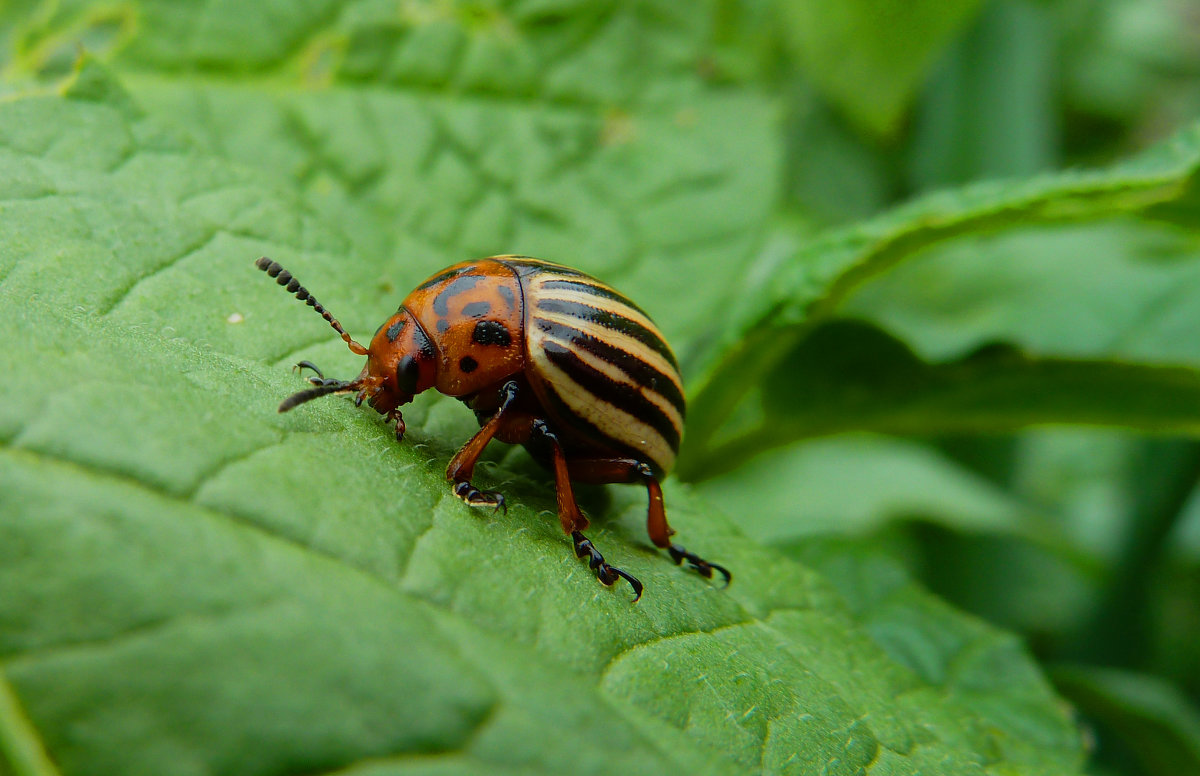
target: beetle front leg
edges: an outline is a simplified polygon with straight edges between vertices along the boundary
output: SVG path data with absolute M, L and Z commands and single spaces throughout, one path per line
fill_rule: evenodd
M 477 489 L 470 481 L 475 465 L 486 446 L 500 429 L 506 412 L 514 405 L 519 391 L 518 382 L 508 381 L 501 389 L 500 405 L 496 412 L 460 450 L 451 460 L 447 468 L 446 478 L 454 483 L 453 493 L 471 507 L 491 507 L 495 510 L 506 511 L 505 497 L 500 492 Z

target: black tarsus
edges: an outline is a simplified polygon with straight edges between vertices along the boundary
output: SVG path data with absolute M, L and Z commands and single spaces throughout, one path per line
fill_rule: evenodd
M 695 570 L 702 576 L 708 579 L 712 579 L 714 569 L 723 575 L 726 588 L 730 584 L 732 577 L 731 573 L 721 565 L 710 562 L 676 544 L 671 544 L 668 548 L 668 553 L 676 565 L 681 565 L 684 560 L 688 562 L 691 568 Z
M 306 368 L 311 370 L 316 374 L 318 378 L 325 379 L 322 370 L 310 361 L 304 359 L 293 366 L 293 372 L 301 372 Z
M 459 481 L 453 487 L 454 494 L 472 507 L 484 507 L 489 506 L 493 507 L 493 511 L 501 511 L 507 515 L 507 510 L 505 497 L 497 491 L 481 490 L 475 487 L 468 481 Z
M 497 491 L 477 489 L 469 480 L 455 480 L 453 486 L 453 492 L 468 505 L 474 507 L 481 507 L 492 506 L 495 511 L 502 511 L 507 515 L 507 509 L 505 497 Z M 490 420 L 496 419 L 512 406 L 516 399 L 520 389 L 516 380 L 509 380 L 501 388 L 499 393 L 500 401 L 498 408 L 491 416 Z M 403 425 L 397 424 L 397 440 L 403 436 Z M 491 421 L 481 421 L 481 426 Z
M 732 574 L 725 567 L 708 561 L 677 544 L 671 544 L 667 549 L 670 556 L 676 565 L 681 565 L 684 560 L 688 562 L 690 567 L 707 579 L 712 579 L 714 570 L 720 573 L 724 578 L 724 586 L 728 587 L 731 582 Z M 653 479 L 653 471 L 646 463 L 642 462 L 635 467 L 635 474 L 646 480 Z
M 368 350 L 352 339 L 337 320 L 304 288 L 294 276 L 281 265 L 267 257 L 263 256 L 255 262 L 255 266 L 265 272 L 288 291 L 312 307 L 337 331 L 352 351 L 359 355 L 366 355 Z
M 618 578 L 623 578 L 630 584 L 635 593 L 634 604 L 639 600 L 643 592 L 643 584 L 636 578 L 621 569 L 608 564 L 603 556 L 591 541 L 577 530 L 572 532 L 575 554 L 580 558 L 587 558 L 589 566 L 594 572 L 598 580 L 606 586 L 610 586 L 615 583 Z

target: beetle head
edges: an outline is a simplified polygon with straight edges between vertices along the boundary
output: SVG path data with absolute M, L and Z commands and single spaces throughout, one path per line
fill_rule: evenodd
M 362 386 L 358 401 L 366 400 L 377 412 L 399 419 L 398 407 L 411 401 L 415 395 L 435 385 L 437 366 L 433 344 L 424 330 L 406 307 L 402 307 L 377 330 L 367 354 L 368 360 L 358 379 Z
M 257 260 L 256 265 L 298 298 L 314 308 L 340 335 L 352 352 L 367 356 L 367 362 L 357 379 L 346 381 L 327 378 L 310 362 L 302 362 L 299 366 L 313 369 L 318 375 L 308 379 L 314 387 L 292 394 L 279 405 L 279 412 L 286 412 L 301 404 L 326 395 L 356 393 L 356 404 L 361 405 L 364 400 L 377 411 L 397 421 L 397 434 L 402 436 L 404 427 L 398 407 L 412 400 L 414 395 L 432 386 L 436 379 L 436 367 L 432 343 L 417 322 L 403 307 L 377 331 L 370 348 L 365 348 L 350 337 L 335 318 L 282 266 L 266 257 Z

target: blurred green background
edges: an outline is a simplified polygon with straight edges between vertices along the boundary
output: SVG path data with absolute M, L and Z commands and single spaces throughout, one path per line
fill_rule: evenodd
M 1200 774 L 1200 442 L 1200 390 L 1200 211 L 1192 183 L 1196 142 L 1185 133 L 1200 117 L 1200 4 L 1192 0 L 715 0 L 695 3 L 540 0 L 249 4 L 216 1 L 200 4 L 0 1 L 0 100 L 53 92 L 84 54 L 103 63 L 144 110 L 208 153 L 291 183 L 304 207 L 345 232 L 303 240 L 379 261 L 379 269 L 350 271 L 341 305 L 306 281 L 354 331 L 370 331 L 379 310 L 441 264 L 484 253 L 523 252 L 578 265 L 616 284 L 653 312 L 678 348 L 693 400 L 679 477 L 756 539 L 812 566 L 849 591 L 864 568 L 901 568 L 941 598 L 1023 638 L 1087 733 L 1090 774 Z M 425 126 L 391 104 L 363 106 L 331 85 L 390 91 L 436 116 Z M 169 308 L 150 290 L 114 303 L 117 319 Z M 416 407 L 413 427 L 465 429 L 434 404 Z M 241 354 L 253 332 L 226 333 L 218 324 L 205 341 Z M 479 171 L 428 151 L 433 137 L 479 162 Z M 535 172 L 582 169 L 561 191 L 537 182 Z M 473 144 L 492 132 L 509 138 L 481 156 Z M 238 299 L 206 277 L 219 305 Z M 371 156 L 381 143 L 396 152 L 385 164 Z M 406 264 L 400 257 L 424 252 L 438 259 Z M 694 282 L 687 294 L 675 291 L 682 271 Z M 237 208 L 252 224 L 257 202 Z M 608 150 L 595 163 L 589 140 Z

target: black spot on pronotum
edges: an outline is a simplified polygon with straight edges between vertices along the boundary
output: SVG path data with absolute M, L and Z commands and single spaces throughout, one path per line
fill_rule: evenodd
M 442 319 L 438 319 L 435 325 L 436 326 L 436 330 L 439 334 L 443 334 L 447 331 L 449 327 L 449 323 L 447 319 L 443 318 Z
M 478 366 L 478 362 L 470 356 L 465 356 L 459 360 L 459 368 L 465 373 L 472 373 Z
M 497 290 L 503 298 L 508 308 L 513 308 L 515 305 L 515 295 L 510 287 L 503 285 L 499 285 Z
M 474 288 L 479 283 L 485 280 L 484 276 L 476 275 L 459 275 L 447 283 L 434 299 L 432 307 L 435 313 L 440 316 L 445 316 L 449 314 L 448 301 L 459 294 Z
M 505 347 L 511 345 L 512 339 L 510 333 L 502 323 L 492 320 L 482 320 L 475 325 L 472 335 L 473 342 L 482 345 L 497 345 Z
M 408 320 L 401 318 L 390 326 L 387 328 L 386 335 L 389 342 L 395 342 L 403 331 Z
M 491 312 L 491 304 L 486 301 L 477 301 L 469 303 L 463 307 L 462 314 L 469 317 L 480 317 Z
M 431 277 L 420 285 L 416 290 L 423 290 L 431 288 L 472 269 L 472 265 L 455 269 L 447 269 Z

